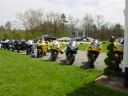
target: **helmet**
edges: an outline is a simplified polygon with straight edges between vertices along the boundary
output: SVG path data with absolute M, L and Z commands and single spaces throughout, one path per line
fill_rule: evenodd
M 34 58 L 35 56 L 34 52 L 33 54 L 32 52 L 31 57 Z

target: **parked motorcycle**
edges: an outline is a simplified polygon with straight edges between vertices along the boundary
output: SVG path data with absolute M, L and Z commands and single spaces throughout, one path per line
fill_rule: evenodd
M 120 38 L 117 38 L 114 45 L 114 50 L 116 58 L 115 59 L 116 64 L 115 67 L 115 71 L 120 71 L 119 64 L 122 62 L 123 58 L 123 52 L 124 44 L 124 40 L 121 36 Z
M 54 43 L 51 44 L 51 55 L 49 60 L 52 61 L 56 61 L 57 57 L 58 57 L 59 53 L 63 54 L 63 52 L 61 48 L 61 45 L 59 41 L 56 40 L 52 42 Z
M 95 68 L 94 63 L 98 56 L 99 56 L 101 48 L 101 45 L 99 41 L 100 40 L 94 39 L 93 42 L 92 41 L 90 45 L 89 45 L 87 53 L 88 61 L 89 68 Z
M 6 40 L 2 40 L 1 43 L 1 49 L 6 49 Z
M 33 40 L 29 40 L 27 43 L 26 54 L 27 55 L 31 54 L 32 52 L 32 48 L 34 43 Z
M 2 43 L 2 47 L 1 48 L 5 49 L 3 50 L 8 49 L 8 44 L 9 40 L 8 39 L 3 41 L 2 41 L 1 45 Z
M 12 50 L 12 51 L 17 50 L 17 54 L 18 53 L 21 51 L 25 51 L 27 47 L 27 44 L 25 40 L 16 40 L 15 42 L 14 40 L 13 46 L 14 46 Z
M 75 60 L 75 57 L 77 53 L 78 48 L 78 44 L 77 41 L 73 40 L 69 41 L 69 42 L 66 48 L 66 62 L 68 65 L 72 65 Z
M 8 50 L 13 50 L 15 40 L 9 40 L 7 44 L 8 44 Z
M 45 41 L 39 40 L 37 43 L 37 58 L 39 58 L 45 55 L 46 53 L 46 45 Z

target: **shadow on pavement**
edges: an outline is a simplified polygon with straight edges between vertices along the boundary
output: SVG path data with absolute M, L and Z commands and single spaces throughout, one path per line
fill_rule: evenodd
M 86 69 L 90 68 L 89 67 L 88 61 L 84 62 L 81 63 L 84 64 L 79 67 L 85 69 Z
M 67 65 L 66 62 L 66 60 L 60 60 L 60 63 L 58 64 L 63 65 Z

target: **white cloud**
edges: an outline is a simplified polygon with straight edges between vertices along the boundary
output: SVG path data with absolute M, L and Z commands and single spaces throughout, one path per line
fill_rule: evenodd
M 9 20 L 13 20 L 14 19 L 17 12 L 22 12 L 28 9 L 43 9 L 45 12 L 53 10 L 54 11 L 61 13 L 65 13 L 67 15 L 71 15 L 78 18 L 82 18 L 85 14 L 89 13 L 90 14 L 97 15 L 95 14 L 100 14 L 104 16 L 106 21 L 112 22 L 115 23 L 119 23 L 123 24 L 124 22 L 124 15 L 123 13 L 125 0 L 0 0 L 1 1 L 0 6 L 0 25 L 5 23 L 5 22 Z

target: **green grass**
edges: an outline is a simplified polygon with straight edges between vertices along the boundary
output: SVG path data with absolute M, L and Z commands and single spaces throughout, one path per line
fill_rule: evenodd
M 87 49 L 89 45 L 90 44 L 80 44 L 79 46 L 79 50 L 82 51 L 88 50 Z M 102 44 L 101 52 L 106 53 L 107 51 L 107 44 Z M 66 46 L 64 43 L 62 47 L 65 48 Z
M 53 62 L 45 61 L 41 59 L 31 58 L 28 56 L 15 53 L 8 51 L 6 51 L 0 50 L 0 96 L 128 96 L 127 94 L 125 94 L 107 89 L 95 84 L 94 79 L 102 73 L 100 72 L 95 70 L 89 69 L 91 70 L 85 70 L 71 66 L 61 65 L 55 62 Z

